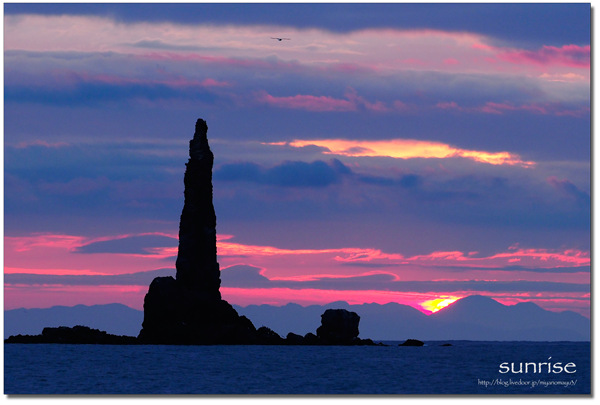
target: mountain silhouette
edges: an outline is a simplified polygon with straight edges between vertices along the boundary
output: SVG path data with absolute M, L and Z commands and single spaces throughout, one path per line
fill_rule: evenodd
M 44 309 L 29 309 L 21 308 L 13 310 L 4 311 L 4 340 L 11 335 L 35 335 L 40 333 L 44 327 L 56 327 L 63 326 L 72 327 L 78 325 L 87 325 L 92 328 L 102 330 L 115 335 L 137 336 L 143 319 L 143 312 L 118 303 L 88 306 L 80 304 L 72 307 L 62 306 L 55 306 Z
M 320 315 L 327 309 L 344 309 L 355 312 L 361 317 L 360 334 L 376 340 L 404 340 L 408 339 L 431 340 L 465 340 L 508 341 L 512 340 L 535 341 L 590 341 L 590 319 L 571 311 L 556 312 L 548 311 L 531 302 L 520 303 L 515 305 L 505 305 L 487 297 L 475 295 L 458 300 L 447 307 L 429 316 L 410 306 L 396 303 L 351 305 L 341 300 L 324 305 L 303 306 L 293 303 L 282 306 L 263 305 L 233 306 L 239 314 L 247 316 L 257 327 L 266 326 L 283 336 L 290 332 L 301 335 L 314 331 L 320 324 Z M 143 312 L 118 304 L 88 306 L 80 305 L 72 307 L 59 306 L 46 309 L 18 309 L 5 311 L 5 325 L 4 336 L 23 334 L 38 334 L 45 326 L 71 326 L 83 324 L 115 334 L 135 336 L 142 322 Z
M 519 303 L 515 305 L 504 305 L 488 297 L 473 295 L 459 300 L 430 316 L 430 318 L 445 328 L 449 336 L 453 339 L 467 339 L 467 336 L 477 336 L 476 340 L 485 335 L 485 340 L 582 340 L 589 341 L 591 330 L 590 320 L 572 311 L 554 312 L 545 310 L 534 303 L 530 302 Z

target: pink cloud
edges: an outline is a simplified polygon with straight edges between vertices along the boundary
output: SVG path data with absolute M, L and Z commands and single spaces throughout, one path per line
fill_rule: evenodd
M 328 111 L 356 111 L 362 108 L 372 111 L 379 112 L 386 112 L 390 109 L 381 101 L 370 102 L 363 97 L 358 95 L 354 89 L 349 89 L 345 94 L 346 99 L 337 99 L 330 96 L 325 96 L 299 95 L 284 97 L 279 97 L 273 96 L 264 91 L 260 92 L 256 94 L 256 100 L 260 103 L 271 105 L 281 108 L 298 109 L 321 112 Z
M 460 62 L 453 58 L 443 59 L 443 64 L 448 65 L 458 65 L 459 63 Z
M 476 49 L 490 51 L 488 50 L 493 50 L 497 49 L 491 46 L 480 43 L 476 43 L 472 45 L 471 44 L 471 48 Z
M 159 248 L 151 252 L 157 254 L 145 255 L 108 253 L 91 255 L 72 253 L 80 246 L 95 242 L 118 239 L 128 236 L 157 235 L 177 238 L 177 236 L 163 233 L 145 233 L 147 234 L 121 235 L 108 237 L 92 238 L 70 235 L 48 234 L 35 234 L 28 236 L 4 237 L 4 264 L 12 273 L 61 274 L 68 271 L 75 275 L 80 274 L 118 274 L 149 270 L 174 266 L 174 261 L 170 262 L 163 260 L 176 254 L 177 248 Z
M 393 103 L 394 108 L 398 110 L 404 110 L 408 108 L 408 106 L 403 102 L 399 100 L 395 100 Z
M 589 283 L 589 273 L 584 269 L 578 273 L 539 273 L 523 271 L 499 271 L 504 267 L 517 263 L 525 268 L 554 268 L 590 265 L 590 252 L 575 250 L 525 249 L 515 245 L 503 252 L 484 257 L 477 257 L 473 252 L 465 253 L 458 251 L 437 251 L 424 255 L 410 256 L 368 248 L 306 249 L 282 249 L 270 246 L 248 245 L 232 242 L 232 235 L 218 235 L 217 249 L 222 270 L 239 263 L 261 268 L 261 274 L 272 280 L 290 280 L 303 281 L 330 278 L 340 279 L 381 274 L 390 275 L 391 279 L 408 281 L 433 280 L 481 279 L 505 281 L 520 280 Z M 121 274 L 174 266 L 174 261 L 164 261 L 176 255 L 177 247 L 152 248 L 153 255 L 113 253 L 83 254 L 72 253 L 77 247 L 91 243 L 144 235 L 158 235 L 176 238 L 176 233 L 151 233 L 109 236 L 91 239 L 79 236 L 42 234 L 25 237 L 5 237 L 5 269 L 7 273 L 51 274 L 62 275 Z M 417 293 L 385 291 L 336 291 L 309 289 L 294 290 L 283 288 L 264 289 L 222 288 L 224 298 L 240 305 L 269 303 L 281 305 L 291 302 L 306 304 L 324 304 L 338 299 L 358 304 L 369 302 L 387 303 L 397 302 L 413 306 L 427 313 L 420 305 L 446 299 L 448 294 L 459 297 L 478 293 L 473 291 L 462 292 Z M 5 290 L 6 308 L 22 307 L 27 302 L 29 307 L 117 302 L 141 308 L 147 287 L 100 286 L 96 287 L 40 286 L 6 285 Z M 364 272 L 364 264 L 385 266 L 387 271 Z M 547 304 L 556 309 L 570 308 L 568 303 L 561 307 L 561 302 L 549 300 Z M 505 299 L 515 299 L 522 296 L 513 293 L 506 295 Z M 570 293 L 563 297 L 571 299 L 578 293 Z M 566 181 L 548 179 L 561 185 Z M 454 272 L 460 267 L 460 274 Z
M 224 81 L 221 82 L 213 79 L 207 78 L 200 83 L 201 86 L 208 87 L 223 87 L 232 85 L 228 82 Z
M 564 110 L 555 112 L 555 115 L 560 116 L 569 116 L 577 118 L 586 117 L 584 116 L 589 116 L 590 112 L 590 108 L 588 107 L 582 107 L 582 108 L 575 110 Z
M 522 105 L 517 107 L 508 103 L 500 103 L 488 102 L 482 107 L 478 107 L 479 111 L 486 113 L 498 114 L 502 114 L 502 111 L 511 111 L 522 110 L 540 113 L 541 114 L 548 114 L 547 110 L 543 107 L 535 104 Z
M 548 46 L 544 45 L 541 49 L 534 51 L 520 50 L 502 51 L 496 55 L 497 58 L 506 61 L 517 64 L 556 65 L 555 64 L 579 68 L 590 68 L 590 46 L 565 45 L 560 48 L 552 46 Z
M 7 251 L 12 250 L 18 252 L 28 251 L 37 247 L 46 247 L 62 249 L 68 249 L 84 242 L 85 238 L 80 236 L 76 236 L 55 234 L 33 234 L 32 236 L 14 237 L 4 237 L 5 249 Z
M 284 97 L 276 97 L 264 92 L 260 92 L 256 98 L 259 102 L 282 108 L 297 109 L 302 109 L 312 111 L 356 111 L 356 105 L 348 100 L 338 99 L 328 96 L 322 96 L 300 95 Z
M 557 267 L 586 266 L 590 265 L 590 252 L 581 251 L 573 249 L 552 251 L 547 249 L 524 249 L 514 248 L 505 253 L 499 253 L 491 256 L 476 258 L 458 251 L 438 251 L 425 255 L 419 255 L 411 257 L 405 257 L 399 254 L 389 254 L 376 250 L 370 249 L 354 252 L 344 252 L 347 254 L 335 256 L 335 260 L 346 262 L 376 262 L 380 263 L 393 262 L 400 264 L 423 264 L 439 266 L 454 266 L 459 265 L 465 267 L 485 267 L 491 269 L 506 266 L 515 261 L 519 261 L 522 266 L 539 267 Z
M 380 101 L 376 101 L 372 103 L 368 101 L 363 97 L 358 95 L 355 89 L 350 88 L 345 94 L 346 97 L 357 106 L 362 106 L 368 110 L 380 112 L 386 112 L 389 110 L 384 103 Z

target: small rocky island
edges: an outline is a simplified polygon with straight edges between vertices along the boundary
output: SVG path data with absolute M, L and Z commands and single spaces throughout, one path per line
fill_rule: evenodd
M 376 345 L 372 340 L 358 338 L 360 317 L 356 313 L 341 309 L 328 309 L 321 317 L 321 326 L 316 330 L 316 334 L 308 333 L 304 336 L 290 333 L 284 339 L 265 325 L 257 329 L 248 318 L 239 314 L 220 294 L 220 271 L 217 259 L 216 232 L 216 218 L 213 202 L 212 171 L 214 156 L 208 144 L 207 133 L 208 127 L 204 120 L 198 118 L 189 152 L 190 156 L 184 176 L 184 205 L 180 221 L 178 254 L 176 262 L 176 277 L 158 277 L 153 280 L 144 299 L 144 320 L 138 337 L 118 336 L 83 326 L 51 328 L 44 328 L 41 335 L 10 336 L 4 343 L 68 343 L 91 344 L 149 344 L 224 345 L 228 344 L 259 345 Z

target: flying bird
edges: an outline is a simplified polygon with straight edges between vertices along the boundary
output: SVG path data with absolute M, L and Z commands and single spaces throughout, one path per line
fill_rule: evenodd
M 292 40 L 289 38 L 277 38 L 271 37 L 271 39 L 275 39 L 281 42 L 283 40 Z

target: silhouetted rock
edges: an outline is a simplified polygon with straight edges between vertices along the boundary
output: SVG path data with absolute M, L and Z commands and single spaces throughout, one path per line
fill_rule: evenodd
M 266 326 L 261 326 L 256 332 L 256 337 L 255 344 L 272 345 L 277 345 L 286 344 L 283 338 Z
M 409 339 L 402 343 L 398 345 L 401 346 L 422 346 L 425 344 L 422 341 L 414 339 Z
M 84 326 L 77 325 L 71 328 L 63 326 L 59 327 L 45 327 L 40 335 L 24 335 L 10 336 L 4 343 L 51 343 L 74 344 L 112 344 L 123 345 L 138 344 L 138 340 L 134 337 L 130 336 L 119 336 L 106 333 L 106 332 Z
M 304 340 L 305 344 L 310 345 L 315 345 L 319 344 L 319 338 L 314 334 L 310 332 L 304 336 Z
M 180 285 L 187 290 L 201 293 L 208 300 L 220 300 L 220 272 L 217 260 L 216 233 L 216 216 L 213 204 L 212 169 L 214 157 L 208 143 L 207 134 L 208 127 L 204 120 L 199 119 L 196 123 L 195 133 L 190 143 L 189 153 L 190 157 L 184 175 L 184 205 L 180 220 L 178 256 L 176 262 L 177 273 L 176 278 Z
M 349 343 L 359 335 L 359 331 L 358 327 L 360 318 L 355 312 L 351 312 L 344 309 L 327 309 L 321 316 L 321 325 L 317 330 L 317 337 L 324 342 L 328 344 L 344 344 Z
M 303 336 L 290 332 L 286 337 L 286 344 L 291 345 L 300 345 L 305 344 L 305 341 Z
M 439 346 L 446 347 L 453 346 L 453 345 L 449 343 L 446 343 Z
M 254 343 L 256 336 L 256 330 L 251 321 L 244 317 L 240 317 L 233 307 L 226 301 L 221 299 L 220 290 L 220 273 L 217 259 L 216 236 L 216 217 L 212 199 L 213 195 L 212 178 L 213 155 L 208 144 L 206 121 L 199 119 L 196 124 L 194 137 L 190 142 L 190 156 L 184 176 L 184 205 L 180 221 L 178 254 L 176 262 L 176 277 L 158 277 L 153 280 L 144 299 L 144 316 L 143 327 L 139 335 L 140 340 L 147 343 L 168 344 L 245 344 Z

